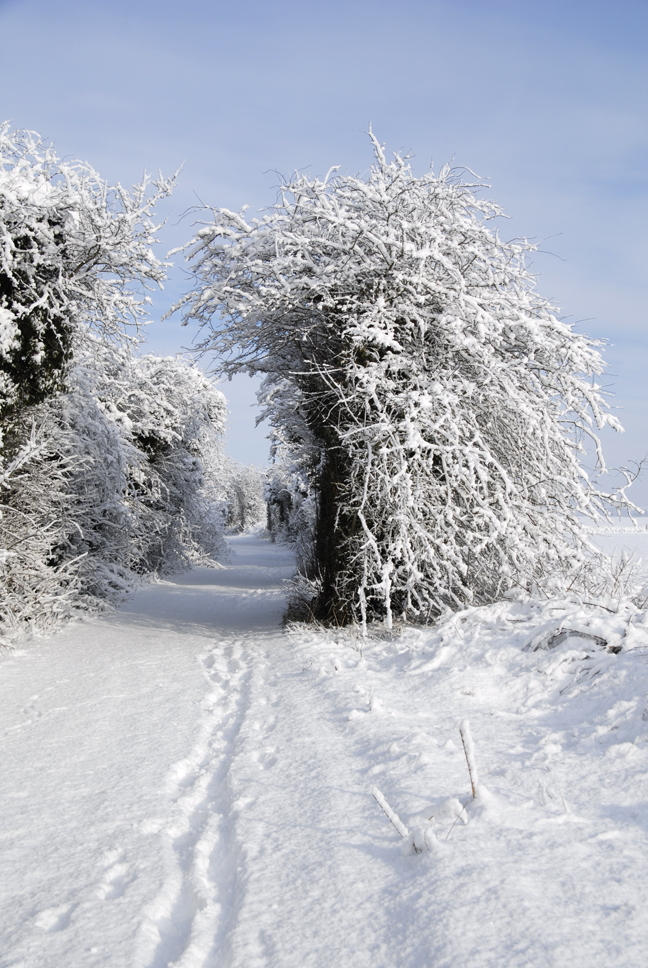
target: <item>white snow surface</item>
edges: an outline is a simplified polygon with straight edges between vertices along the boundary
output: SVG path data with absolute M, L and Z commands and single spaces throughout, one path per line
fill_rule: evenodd
M 222 570 L 199 569 L 136 591 L 127 607 L 5 652 L 0 667 L 0 723 L 2 746 L 0 833 L 0 968 L 199 968 L 412 968 L 546 966 L 643 968 L 648 960 L 648 631 L 645 613 L 624 605 L 616 612 L 574 602 L 512 603 L 465 610 L 436 627 L 363 640 L 350 633 L 281 628 L 284 586 L 294 567 L 289 551 L 256 535 L 232 538 L 233 560 Z M 474 802 L 458 725 L 468 719 L 481 786 Z M 402 837 L 379 804 L 381 799 L 410 832 Z

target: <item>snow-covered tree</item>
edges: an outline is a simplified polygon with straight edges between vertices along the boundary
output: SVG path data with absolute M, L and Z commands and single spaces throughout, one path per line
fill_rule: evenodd
M 227 527 L 236 532 L 243 531 L 247 528 L 263 522 L 266 517 L 266 503 L 264 497 L 264 473 L 260 468 L 253 465 L 245 465 L 228 458 L 225 465 L 226 477 L 225 481 L 227 508 Z
M 166 267 L 151 251 L 159 226 L 153 222 L 153 206 L 172 190 L 173 180 L 157 179 L 150 192 L 148 176 L 130 191 L 118 184 L 110 187 L 87 163 L 59 160 L 52 146 L 44 143 L 31 131 L 12 131 L 6 122 L 0 126 L 0 418 L 3 424 L 6 454 L 20 447 L 20 440 L 11 440 L 13 421 L 26 407 L 39 403 L 63 387 L 75 344 L 90 330 L 108 337 L 123 338 L 128 328 L 135 328 L 146 312 L 146 288 L 165 279 Z
M 275 446 L 273 450 L 274 463 L 267 473 L 264 493 L 267 506 L 267 528 L 272 539 L 290 544 L 294 549 L 300 574 L 306 578 L 312 577 L 312 570 L 315 557 L 313 543 L 317 518 L 317 502 L 315 493 L 303 464 L 294 459 L 296 455 L 286 448 L 282 449 Z
M 128 350 L 94 340 L 95 345 L 80 353 L 70 376 L 71 389 L 60 402 L 61 419 L 76 432 L 77 453 L 85 458 L 91 450 L 93 470 L 89 472 L 80 460 L 79 483 L 69 489 L 91 494 L 94 486 L 103 487 L 110 477 L 109 490 L 119 505 L 122 522 L 118 530 L 128 546 L 119 559 L 130 571 L 142 574 L 153 572 L 172 572 L 194 560 L 209 561 L 223 551 L 224 502 L 217 503 L 205 497 L 205 464 L 209 464 L 211 474 L 225 477 L 222 443 L 226 414 L 225 399 L 200 370 L 181 357 L 132 356 Z M 86 517 L 78 516 L 78 534 L 70 540 L 79 551 L 87 551 L 89 541 L 99 558 L 109 560 L 112 554 L 97 540 L 101 522 L 105 523 L 106 504 L 96 501 L 88 506 Z M 106 434 L 119 436 L 118 453 L 110 446 Z M 113 469 L 113 475 L 101 467 L 102 456 Z M 118 467 L 120 477 L 111 480 Z
M 52 551 L 65 537 L 65 529 L 57 512 L 65 494 L 65 464 L 60 458 L 52 460 L 47 451 L 46 431 L 42 423 L 39 428 L 32 426 L 22 447 L 0 473 L 0 640 L 25 629 L 36 630 L 53 626 L 70 615 L 79 590 L 78 562 L 70 560 L 61 567 L 52 563 Z
M 225 502 L 214 499 L 214 480 L 222 488 L 227 472 L 222 447 L 227 412 L 225 399 L 199 368 L 180 357 L 161 357 L 147 355 L 130 362 L 123 370 L 123 379 L 112 377 L 97 392 L 102 405 L 122 427 L 122 433 L 140 456 L 129 468 L 130 500 L 136 502 L 144 519 L 149 518 L 142 540 L 141 561 L 134 566 L 139 571 L 172 571 L 191 561 L 207 563 L 223 552 Z
M 183 359 L 132 355 L 149 300 L 145 290 L 165 279 L 166 267 L 152 252 L 158 227 L 153 220 L 153 206 L 173 188 L 173 179 L 144 180 L 130 191 L 106 184 L 88 164 L 62 161 L 31 132 L 15 131 L 0 125 L 0 626 L 0 631 L 53 627 L 68 610 L 117 600 L 137 575 L 171 572 L 196 561 L 208 564 L 224 551 L 225 495 L 215 501 L 215 491 L 225 491 L 225 461 L 221 445 L 226 413 L 225 400 L 200 370 Z
M 323 180 L 299 174 L 282 186 L 278 203 L 254 219 L 218 208 L 188 246 L 197 284 L 183 302 L 186 317 L 204 326 L 202 348 L 217 353 L 222 373 L 264 373 L 261 398 L 278 444 L 305 474 L 317 504 L 309 572 L 319 585 L 313 613 L 325 621 L 340 622 L 382 615 L 390 625 L 394 613 L 426 620 L 448 607 L 492 601 L 511 587 L 550 586 L 573 580 L 589 549 L 580 519 L 605 509 L 607 498 L 589 481 L 579 462 L 585 443 L 606 423 L 618 428 L 593 377 L 604 369 L 596 342 L 575 332 L 536 291 L 524 260 L 535 247 L 525 241 L 502 242 L 492 222 L 503 213 L 448 167 L 416 177 L 407 158 L 388 159 L 372 134 L 375 161 L 367 177 L 329 175 Z

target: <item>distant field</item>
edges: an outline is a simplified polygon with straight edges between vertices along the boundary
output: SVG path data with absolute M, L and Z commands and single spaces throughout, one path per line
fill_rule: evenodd
M 605 552 L 609 554 L 619 554 L 624 550 L 634 551 L 648 561 L 648 525 L 643 522 L 636 528 L 629 526 L 613 526 L 603 529 L 591 530 L 590 534 L 593 541 Z

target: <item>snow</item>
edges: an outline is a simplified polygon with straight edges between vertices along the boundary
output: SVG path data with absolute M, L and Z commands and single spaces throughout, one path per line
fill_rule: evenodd
M 231 539 L 232 559 L 222 570 L 200 569 L 140 589 L 123 608 L 6 652 L 0 664 L 0 728 L 3 734 L 3 806 L 0 812 L 0 968 L 165 968 L 171 964 L 185 968 L 443 968 L 462 963 L 477 968 L 643 966 L 648 956 L 648 626 L 646 614 L 627 603 L 615 613 L 571 600 L 504 604 L 463 610 L 433 629 L 412 629 L 364 640 L 350 632 L 281 627 L 285 587 L 294 565 L 287 547 L 247 534 Z M 469 720 L 473 761 L 479 770 L 479 796 L 473 800 L 459 724 Z M 409 832 L 403 838 L 389 821 L 385 805 Z
M 639 555 L 648 561 L 648 530 L 643 520 L 639 518 L 638 525 L 634 529 L 630 526 L 605 529 L 598 529 L 590 535 L 593 542 L 607 554 L 617 558 L 623 553 Z

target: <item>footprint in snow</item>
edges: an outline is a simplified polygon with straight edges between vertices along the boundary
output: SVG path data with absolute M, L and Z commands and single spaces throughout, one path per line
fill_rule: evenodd
M 254 752 L 251 758 L 258 764 L 259 768 L 264 770 L 271 769 L 277 762 L 277 757 L 272 755 L 279 750 L 273 749 L 263 753 L 258 752 Z
M 64 904 L 59 906 L 45 909 L 38 914 L 35 919 L 35 926 L 46 933 L 54 933 L 65 929 L 69 924 L 73 913 L 77 904 Z
M 21 710 L 22 714 L 36 718 L 40 718 L 42 716 L 42 712 L 39 709 L 35 701 L 40 697 L 37 696 L 31 697 L 32 701 Z
M 229 681 L 228 677 L 224 676 L 217 670 L 213 670 L 209 672 L 209 677 L 212 683 L 218 686 L 225 687 Z
M 130 866 L 126 863 L 118 863 L 106 873 L 104 881 L 97 889 L 97 894 L 100 899 L 105 900 L 112 900 L 122 896 L 135 877 L 130 871 Z
M 135 875 L 131 873 L 130 865 L 123 860 L 124 854 L 118 850 L 112 850 L 105 853 L 102 860 L 105 871 L 102 881 L 97 888 L 97 896 L 103 900 L 111 900 L 122 896 L 127 888 L 135 879 Z

